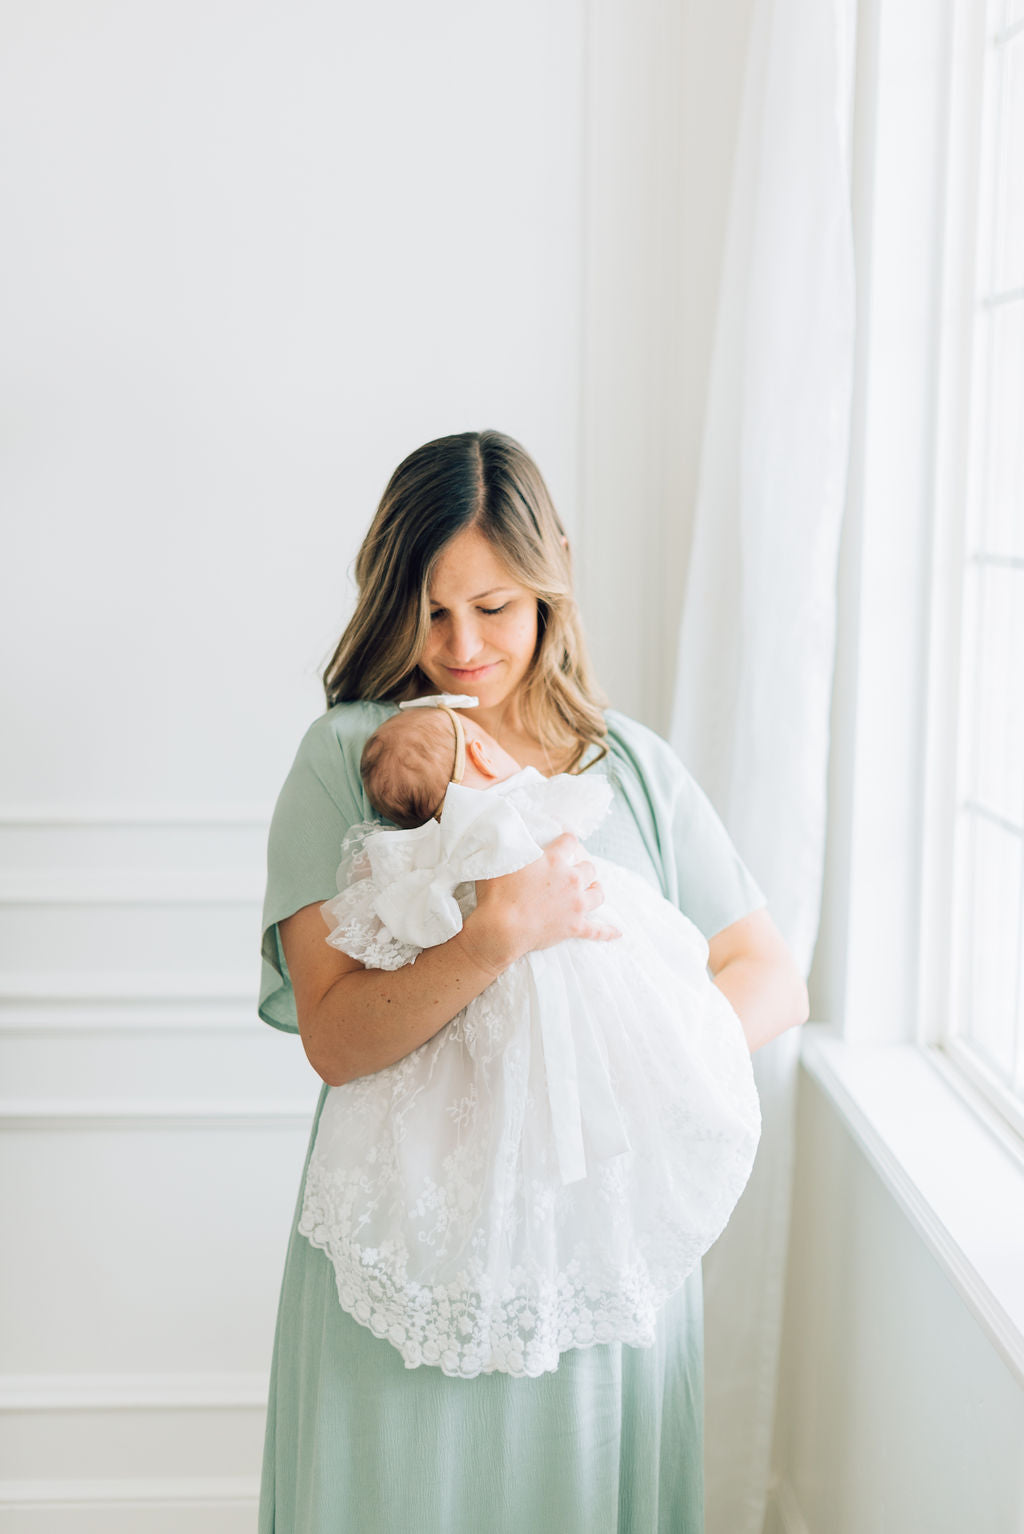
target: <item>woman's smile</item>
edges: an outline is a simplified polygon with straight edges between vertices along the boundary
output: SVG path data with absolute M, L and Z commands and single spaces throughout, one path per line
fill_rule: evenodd
M 471 668 L 459 667 L 448 665 L 444 668 L 452 675 L 464 681 L 478 680 L 493 671 L 500 662 L 490 662 Z

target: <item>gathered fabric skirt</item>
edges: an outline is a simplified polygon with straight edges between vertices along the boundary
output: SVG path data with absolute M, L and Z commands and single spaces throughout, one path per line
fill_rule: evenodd
M 640 1349 L 616 1343 L 566 1351 L 556 1371 L 528 1379 L 497 1372 L 459 1380 L 430 1365 L 407 1369 L 398 1350 L 347 1315 L 340 1305 L 331 1261 L 297 1232 L 301 1187 L 285 1264 L 272 1363 L 259 1514 L 259 1534 L 550 1534 L 703 1534 L 703 1296 L 700 1264 L 660 1312 L 654 1346 Z M 311 1146 L 327 1092 L 324 1088 L 313 1124 Z

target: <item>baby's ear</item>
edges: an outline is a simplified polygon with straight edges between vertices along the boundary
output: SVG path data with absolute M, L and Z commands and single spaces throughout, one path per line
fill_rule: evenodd
M 485 745 L 478 740 L 469 739 L 466 746 L 467 754 L 475 767 L 483 775 L 491 778 L 495 777 L 495 767 L 492 759 Z

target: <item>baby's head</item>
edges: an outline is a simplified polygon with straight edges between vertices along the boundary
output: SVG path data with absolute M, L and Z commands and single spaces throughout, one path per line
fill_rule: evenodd
M 422 707 L 400 711 L 383 722 L 366 741 L 359 766 L 366 795 L 374 809 L 400 827 L 417 827 L 439 813 L 449 784 L 454 780 L 468 787 L 485 788 L 512 775 L 520 766 L 476 721 L 441 707 Z

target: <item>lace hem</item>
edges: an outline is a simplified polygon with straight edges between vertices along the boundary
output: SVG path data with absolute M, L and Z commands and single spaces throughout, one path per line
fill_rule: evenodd
M 598 1280 L 592 1251 L 571 1260 L 555 1277 L 537 1278 L 522 1268 L 515 1269 L 499 1294 L 476 1264 L 469 1261 L 457 1281 L 431 1287 L 406 1278 L 407 1256 L 394 1242 L 380 1248 L 364 1247 L 344 1233 L 332 1217 L 333 1194 L 326 1179 L 318 1178 L 312 1168 L 298 1231 L 332 1261 L 340 1306 L 360 1324 L 396 1348 L 407 1367 L 434 1366 L 450 1377 L 469 1378 L 496 1372 L 532 1379 L 556 1370 L 565 1350 L 615 1343 L 644 1348 L 654 1345 L 659 1309 L 696 1268 L 704 1248 L 698 1240 L 684 1241 L 665 1251 L 664 1271 L 656 1273 L 651 1265 L 640 1261 Z

